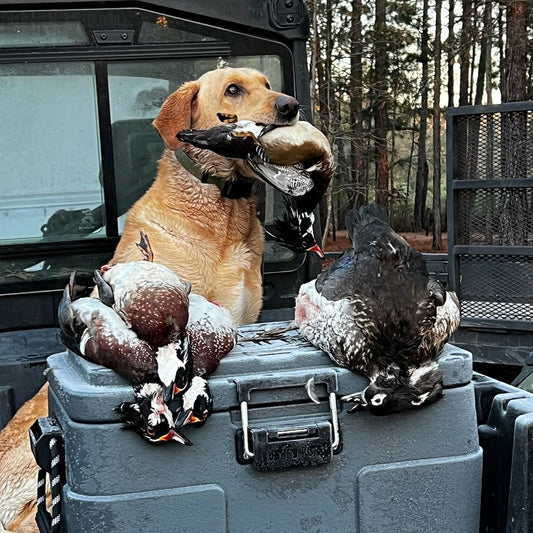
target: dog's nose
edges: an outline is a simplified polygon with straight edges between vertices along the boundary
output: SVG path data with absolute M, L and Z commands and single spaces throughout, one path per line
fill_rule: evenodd
M 300 105 L 298 101 L 294 98 L 289 96 L 284 95 L 277 98 L 275 102 L 275 108 L 279 116 L 280 116 L 288 120 L 292 119 L 298 114 Z

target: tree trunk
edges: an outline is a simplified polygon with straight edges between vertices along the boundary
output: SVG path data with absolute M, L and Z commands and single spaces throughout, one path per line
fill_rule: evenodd
M 498 8 L 498 48 L 499 60 L 500 70 L 499 68 L 500 76 L 500 91 L 503 99 L 503 88 L 505 84 L 505 77 L 504 70 L 503 66 L 505 62 L 504 39 L 504 33 L 503 10 Z
M 350 33 L 351 37 L 350 50 L 351 61 L 350 66 L 350 113 L 351 135 L 351 155 L 352 159 L 351 180 L 352 192 L 349 196 L 349 206 L 360 207 L 364 200 L 362 191 L 365 169 L 363 127 L 363 76 L 362 55 L 363 51 L 362 40 L 362 25 L 361 21 L 362 11 L 362 0 L 352 0 L 351 28 Z
M 527 57 L 527 27 L 526 25 L 528 6 L 526 1 L 507 0 L 503 3 L 507 6 L 506 11 L 507 24 L 506 27 L 506 40 L 504 69 L 504 82 L 502 88 L 502 101 L 506 102 L 521 101 L 525 99 L 526 91 Z
M 527 54 L 527 23 L 528 6 L 526 1 L 506 1 L 506 43 L 504 69 L 504 83 L 502 89 L 502 100 L 508 102 L 524 100 L 526 95 Z M 526 171 L 524 163 L 527 159 L 527 150 L 526 146 L 527 132 L 526 118 L 525 114 L 513 114 L 509 113 L 503 115 L 502 125 L 503 137 L 508 148 L 503 155 L 504 177 L 512 179 L 525 177 Z M 501 243 L 508 245 L 527 245 L 527 232 L 524 225 L 524 220 L 528 213 L 528 208 L 525 189 L 520 188 L 510 188 L 505 192 L 501 217 Z
M 420 59 L 422 66 L 421 93 L 421 104 L 417 167 L 414 209 L 414 231 L 421 231 L 423 226 L 424 217 L 426 209 L 427 185 L 428 174 L 427 171 L 427 158 L 426 151 L 428 108 L 428 87 L 429 83 L 428 64 L 429 56 L 428 13 L 428 0 L 423 0 L 422 29 L 421 54 Z
M 455 17 L 454 11 L 455 7 L 455 0 L 449 0 L 448 34 L 447 64 L 447 72 L 448 78 L 447 82 L 448 98 L 448 107 L 454 107 L 454 74 L 455 52 L 455 35 L 454 33 Z
M 433 166 L 434 170 L 433 179 L 433 236 L 432 249 L 439 252 L 442 248 L 441 211 L 441 128 L 440 119 L 441 121 L 440 105 L 441 79 L 441 22 L 442 0 L 436 0 L 435 7 L 436 16 L 435 29 L 434 54 L 434 94 L 433 117 Z
M 492 4 L 492 0 L 485 0 L 483 19 L 483 26 L 481 31 L 480 54 L 475 96 L 474 101 L 474 105 L 481 105 L 483 95 L 486 76 L 487 62 L 487 56 L 489 52 L 490 15 Z M 487 16 L 488 18 L 488 25 L 487 22 Z
M 387 146 L 387 81 L 388 71 L 386 25 L 386 16 L 387 0 L 376 0 L 375 39 L 375 81 L 374 126 L 376 161 L 376 202 L 377 204 L 386 206 L 388 197 L 388 180 L 389 176 Z
M 463 9 L 461 18 L 462 24 L 460 58 L 460 80 L 459 103 L 460 106 L 472 104 L 469 96 L 469 84 L 470 62 L 470 48 L 472 41 L 472 0 L 463 0 Z
M 493 35 L 492 10 L 493 4 L 492 0 L 487 0 L 487 5 L 485 10 L 484 25 L 487 32 L 486 55 L 486 65 L 485 69 L 486 73 L 486 87 L 487 105 L 492 105 L 492 93 L 493 89 L 492 74 L 492 49 Z

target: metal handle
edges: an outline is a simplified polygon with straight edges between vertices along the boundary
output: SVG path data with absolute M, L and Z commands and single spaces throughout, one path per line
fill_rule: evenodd
M 250 447 L 249 432 L 248 404 L 253 390 L 263 390 L 293 387 L 305 387 L 307 382 L 312 378 L 316 384 L 325 384 L 329 395 L 329 403 L 331 415 L 333 439 L 332 446 L 333 452 L 338 449 L 340 442 L 340 434 L 338 418 L 336 392 L 338 387 L 337 380 L 337 372 L 326 369 L 325 370 L 311 373 L 308 371 L 301 371 L 287 372 L 283 374 L 275 376 L 275 379 L 271 379 L 271 376 L 256 376 L 249 378 L 238 378 L 234 379 L 237 389 L 238 398 L 240 402 L 243 436 L 243 458 L 248 459 L 254 458 L 254 454 Z
M 312 377 L 317 384 L 326 384 L 327 392 L 329 393 L 338 391 L 337 371 L 327 368 L 322 370 L 316 370 L 312 372 L 308 370 L 301 370 L 279 373 L 281 374 L 267 374 L 234 378 L 239 402 L 245 401 L 249 402 L 252 390 L 264 390 L 279 389 L 297 387 L 305 387 L 305 385 Z

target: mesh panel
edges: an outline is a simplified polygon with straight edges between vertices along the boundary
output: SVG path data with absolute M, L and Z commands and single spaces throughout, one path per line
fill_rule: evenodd
M 488 113 L 456 116 L 454 124 L 454 179 L 466 180 L 483 179 L 507 179 L 532 177 L 533 171 L 533 110 L 501 113 Z
M 461 306 L 462 316 L 466 318 L 533 321 L 533 256 L 499 256 L 459 254 Z
M 511 246 L 522 245 L 533 245 L 533 188 L 493 188 L 489 189 L 460 189 L 456 191 L 455 216 L 455 231 L 456 245 L 507 245 Z

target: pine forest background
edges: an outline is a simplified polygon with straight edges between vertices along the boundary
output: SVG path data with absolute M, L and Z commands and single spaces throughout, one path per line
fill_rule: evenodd
M 432 250 L 439 251 L 442 247 L 442 233 L 446 231 L 445 150 L 445 108 L 461 105 L 487 105 L 533 99 L 533 2 L 508 0 L 372 0 L 307 0 L 313 27 L 309 44 L 309 71 L 311 80 L 314 123 L 327 135 L 334 150 L 337 168 L 332 184 L 321 204 L 321 216 L 325 237 L 335 240 L 337 231 L 344 228 L 344 212 L 354 205 L 377 203 L 388 206 L 393 226 L 398 232 L 432 232 Z

